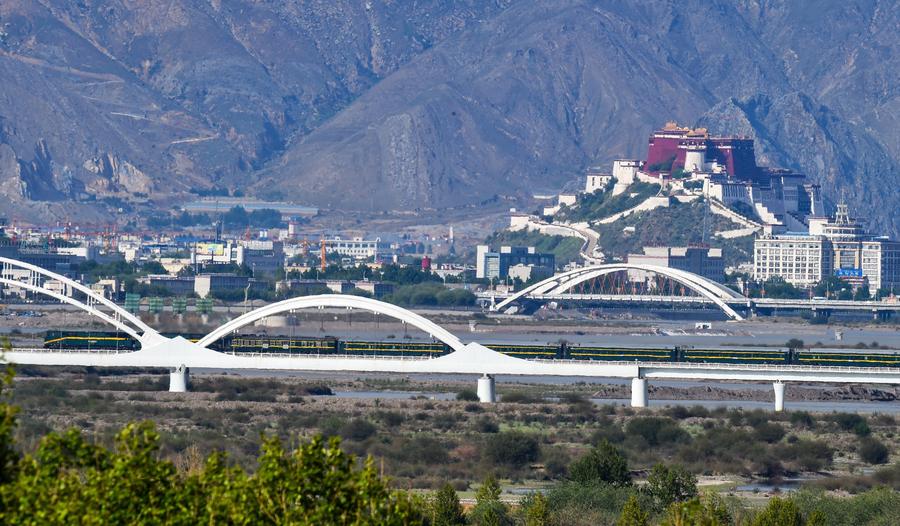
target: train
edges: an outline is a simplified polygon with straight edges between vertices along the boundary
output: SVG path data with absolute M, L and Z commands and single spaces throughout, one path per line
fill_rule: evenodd
M 486 343 L 485 346 L 499 353 L 518 358 L 534 360 L 570 360 L 626 362 L 749 364 L 874 367 L 900 367 L 900 353 L 849 352 L 844 350 L 804 350 L 773 348 L 716 349 L 684 347 L 629 348 L 617 347 L 579 346 L 563 342 L 551 345 Z M 451 349 L 444 343 L 401 340 L 379 341 L 340 340 L 334 337 L 295 337 L 252 334 L 235 334 L 223 338 L 211 346 L 216 350 L 235 354 L 266 353 L 274 354 L 406 357 L 439 357 L 450 353 Z M 126 334 L 114 332 L 49 331 L 45 334 L 44 347 L 50 349 L 138 350 L 138 342 Z M 180 334 L 190 341 L 198 341 L 202 335 Z

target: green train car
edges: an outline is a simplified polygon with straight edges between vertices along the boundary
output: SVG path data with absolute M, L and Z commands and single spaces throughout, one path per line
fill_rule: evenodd
M 137 341 L 128 334 L 117 332 L 65 331 L 46 331 L 43 344 L 44 348 L 53 349 L 77 349 L 128 350 L 136 350 L 140 347 Z
M 617 348 L 595 347 L 574 347 L 564 346 L 562 353 L 564 358 L 580 360 L 644 362 L 672 362 L 677 360 L 677 350 L 661 348 L 653 349 L 639 349 Z
M 222 343 L 222 349 L 227 352 L 242 353 L 273 353 L 296 354 L 337 354 L 339 341 L 334 338 L 295 338 L 260 335 L 238 335 L 225 339 Z
M 381 356 L 404 357 L 437 357 L 450 353 L 449 347 L 439 342 L 416 342 L 399 340 L 401 341 L 340 341 L 341 349 L 340 354 L 352 356 Z
M 800 365 L 831 366 L 868 367 L 900 367 L 900 354 L 851 353 L 842 353 L 805 351 L 797 353 L 796 363 Z
M 699 349 L 678 349 L 678 361 L 688 363 L 753 364 L 776 364 L 787 365 L 792 363 L 792 352 L 788 350 L 721 350 Z
M 527 359 L 556 359 L 560 357 L 560 348 L 556 346 L 526 345 L 525 344 L 486 344 L 487 347 L 499 353 L 518 358 Z

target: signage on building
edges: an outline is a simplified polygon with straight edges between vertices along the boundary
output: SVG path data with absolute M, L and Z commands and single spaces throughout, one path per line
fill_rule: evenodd
M 198 243 L 196 246 L 196 254 L 200 255 L 213 256 L 220 256 L 224 255 L 225 248 L 224 244 L 218 243 Z
M 840 268 L 836 269 L 834 273 L 836 277 L 845 278 L 862 278 L 864 274 L 863 273 L 862 269 L 852 268 Z

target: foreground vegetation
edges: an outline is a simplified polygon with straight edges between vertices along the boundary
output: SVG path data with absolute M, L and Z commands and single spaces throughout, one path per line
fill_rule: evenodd
M 457 400 L 387 399 L 352 400 L 328 397 L 331 388 L 318 382 L 198 376 L 189 395 L 164 394 L 162 377 L 142 376 L 107 377 L 88 370 L 73 376 L 19 378 L 11 401 L 22 408 L 20 426 L 11 405 L 4 405 L 1 491 L 3 523 L 142 523 L 419 524 L 819 524 L 890 524 L 900 511 L 900 468 L 887 464 L 897 450 L 896 424 L 890 416 L 761 412 L 676 407 L 637 413 L 628 408 L 596 405 L 575 393 L 560 393 L 555 401 L 523 387 L 504 391 L 502 402 L 489 407 L 472 402 L 469 390 L 458 391 Z M 752 494 L 734 495 L 734 481 L 760 478 L 773 480 L 800 474 L 817 474 L 820 479 L 788 499 L 762 499 Z M 832 496 L 833 488 L 859 494 L 851 498 Z M 131 420 L 157 419 L 158 432 L 151 424 L 131 424 Z M 508 488 L 517 487 L 526 496 L 511 499 Z M 54 432 L 69 427 L 84 431 Z

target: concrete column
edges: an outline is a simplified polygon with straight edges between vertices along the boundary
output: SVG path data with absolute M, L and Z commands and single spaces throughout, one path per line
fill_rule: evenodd
M 782 381 L 777 381 L 773 384 L 775 395 L 775 411 L 780 412 L 784 411 L 784 403 L 785 385 Z
M 495 384 L 495 380 L 493 376 L 485 374 L 480 378 L 478 379 L 477 386 L 477 393 L 480 403 L 496 403 Z
M 648 388 L 647 379 L 638 377 L 632 379 L 631 402 L 631 406 L 641 408 L 648 406 Z
M 170 383 L 169 392 L 187 392 L 189 383 L 189 369 L 183 365 L 181 365 L 170 373 Z

